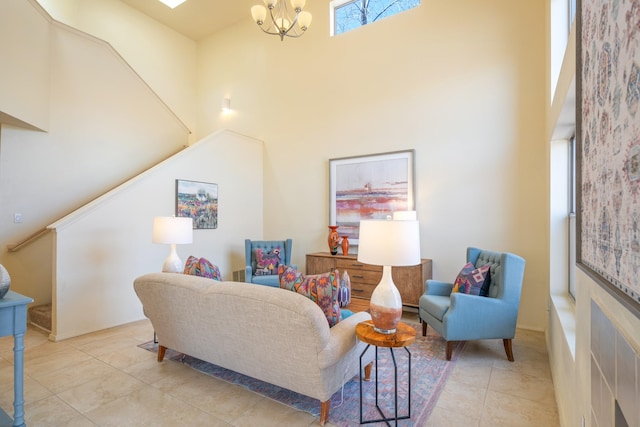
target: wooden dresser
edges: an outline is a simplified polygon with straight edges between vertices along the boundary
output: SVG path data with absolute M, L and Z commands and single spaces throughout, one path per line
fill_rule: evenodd
M 351 281 L 352 297 L 368 300 L 382 276 L 382 267 L 362 263 L 357 261 L 357 255 L 344 256 L 340 255 L 332 255 L 328 252 L 306 254 L 306 274 L 319 274 L 331 271 L 333 269 L 338 269 L 340 273 L 347 271 Z M 393 280 L 401 295 L 402 301 L 404 306 L 418 307 L 419 299 L 424 292 L 425 281 L 432 278 L 432 259 L 422 259 L 419 265 L 407 267 L 392 267 L 392 274 Z

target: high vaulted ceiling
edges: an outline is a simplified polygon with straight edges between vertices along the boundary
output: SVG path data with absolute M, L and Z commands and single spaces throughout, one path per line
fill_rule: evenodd
M 243 20 L 251 20 L 250 8 L 255 4 L 262 4 L 262 0 L 188 0 L 173 9 L 169 8 L 158 0 L 120 0 L 125 3 L 182 34 L 194 40 L 198 40 L 237 22 Z

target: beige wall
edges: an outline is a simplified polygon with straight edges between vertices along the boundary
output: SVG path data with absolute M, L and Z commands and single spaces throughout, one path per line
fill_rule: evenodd
M 49 46 L 48 42 L 50 27 L 41 8 L 32 6 L 23 0 L 5 0 L 0 3 L 0 26 L 2 33 L 0 40 L 0 52 L 2 52 L 0 73 L 0 122 L 24 125 L 47 131 L 49 122 Z
M 317 2 L 308 5 L 314 17 L 313 27 L 302 38 L 281 40 L 264 34 L 248 19 L 198 43 L 198 134 L 226 127 L 265 140 L 265 238 L 290 237 L 294 238 L 294 262 L 304 266 L 304 253 L 325 250 L 328 218 L 328 159 L 333 158 L 415 148 L 417 207 L 421 228 L 422 256 L 434 259 L 434 277 L 452 281 L 464 262 L 465 248 L 470 245 L 518 253 L 527 259 L 519 326 L 541 330 L 545 328 L 548 290 L 548 255 L 546 233 L 547 191 L 545 128 L 547 96 L 545 54 L 545 2 L 480 1 L 440 2 L 426 0 L 415 9 L 333 38 L 328 37 L 329 17 L 327 3 Z M 235 114 L 226 117 L 219 114 L 221 100 L 228 95 Z
M 244 241 L 237 238 L 244 233 L 258 235 L 262 234 L 262 189 L 259 184 L 262 174 L 262 142 L 227 131 L 221 131 L 202 140 L 52 225 L 56 258 L 53 285 L 53 299 L 54 309 L 52 339 L 60 340 L 138 320 L 143 318 L 142 307 L 134 292 L 132 284 L 135 278 L 146 273 L 161 270 L 163 261 L 169 253 L 169 246 L 152 243 L 153 217 L 158 216 L 172 216 L 175 211 L 175 178 L 218 184 L 219 210 L 218 229 L 194 230 L 192 244 L 178 245 L 177 252 L 184 263 L 190 255 L 207 258 L 218 266 L 225 280 L 231 280 L 233 270 L 242 268 L 244 264 Z M 236 167 L 241 162 L 246 168 Z
M 47 66 L 43 69 L 49 86 L 43 89 L 39 86 L 40 74 L 20 73 L 21 65 L 30 60 L 3 63 L 2 68 L 11 68 L 16 87 L 32 87 L 42 89 L 40 94 L 46 102 L 47 132 L 2 124 L 0 131 L 0 200 L 0 260 L 12 275 L 12 288 L 33 297 L 38 305 L 51 302 L 51 238 L 41 238 L 18 252 L 6 252 L 6 246 L 16 244 L 77 208 L 178 151 L 188 144 L 188 130 L 108 44 L 93 37 L 48 20 L 45 16 L 36 14 L 39 20 L 21 22 L 26 33 L 29 25 L 34 25 L 37 34 L 46 33 L 46 50 L 29 50 L 33 43 L 19 38 L 14 40 L 21 58 L 29 58 L 33 55 L 45 55 Z M 24 15 L 35 10 L 32 1 L 16 1 L 1 2 L 9 18 Z M 10 96 L 12 84 L 0 85 L 0 100 Z M 9 39 L 11 26 L 0 26 L 0 39 Z M 22 213 L 22 223 L 14 223 L 13 213 Z M 46 32 L 39 27 L 46 25 Z
M 174 31 L 121 2 L 116 0 L 37 0 L 54 19 L 106 41 L 113 46 L 152 89 L 187 126 L 191 131 L 195 133 L 195 80 L 196 42 Z

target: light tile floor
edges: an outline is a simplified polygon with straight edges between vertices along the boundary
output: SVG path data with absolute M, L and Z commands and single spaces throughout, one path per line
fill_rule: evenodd
M 140 343 L 150 340 L 154 334 L 147 320 L 55 343 L 47 340 L 47 334 L 29 326 L 25 339 L 25 416 L 28 427 L 117 426 L 252 426 L 301 426 L 319 426 L 318 420 L 308 413 L 297 411 L 274 401 L 202 374 L 176 362 L 168 361 L 158 364 L 155 354 L 137 347 Z M 515 363 L 507 362 L 501 340 L 467 343 L 444 390 L 426 426 L 548 426 L 560 425 L 543 333 L 518 330 L 514 345 Z M 0 338 L 0 406 L 13 415 L 13 337 Z M 417 320 L 417 315 L 409 313 L 409 320 Z

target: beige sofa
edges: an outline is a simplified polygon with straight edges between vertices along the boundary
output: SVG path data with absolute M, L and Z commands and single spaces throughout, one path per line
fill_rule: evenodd
M 359 373 L 359 358 L 366 345 L 356 339 L 355 328 L 357 323 L 370 319 L 370 314 L 363 312 L 356 313 L 330 328 L 322 310 L 308 298 L 288 290 L 238 282 L 219 282 L 196 276 L 168 273 L 152 273 L 137 278 L 134 283 L 135 290 L 143 305 L 144 313 L 151 321 L 159 342 L 158 361 L 162 361 L 167 348 L 282 387 L 319 400 L 321 404 L 320 424 L 324 425 L 329 415 L 329 399 L 347 381 Z M 363 361 L 363 366 L 371 361 L 371 357 Z

